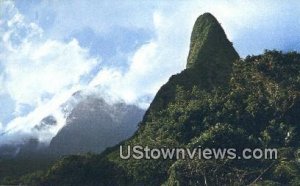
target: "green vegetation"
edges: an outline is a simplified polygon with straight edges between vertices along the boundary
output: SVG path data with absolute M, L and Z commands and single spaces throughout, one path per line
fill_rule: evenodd
M 211 89 L 217 86 L 227 84 L 229 81 L 230 74 L 232 69 L 232 63 L 239 58 L 239 56 L 233 47 L 231 42 L 227 38 L 225 33 L 221 26 L 213 15 L 206 13 L 198 17 L 194 26 L 191 38 L 190 51 L 188 57 L 187 68 L 179 74 L 173 75 L 165 85 L 161 87 L 149 108 L 144 119 L 148 119 L 149 112 L 161 110 L 171 101 L 175 99 L 176 87 L 179 86 L 186 90 L 191 90 L 195 84 L 203 89 Z
M 240 57 L 233 47 L 231 42 L 228 40 L 224 31 L 214 16 L 209 13 L 205 13 L 198 18 L 195 23 L 191 37 L 190 49 L 188 57 L 187 69 L 192 69 L 197 70 L 197 74 L 198 78 L 204 80 L 211 85 L 211 84 L 216 85 L 226 83 L 231 72 L 233 60 L 234 61 Z
M 129 139 L 125 141 L 120 145 L 137 145 L 153 147 L 183 147 L 187 148 L 200 146 L 214 148 L 236 148 L 239 152 L 245 148 L 276 148 L 280 151 L 277 160 L 257 160 L 221 159 L 202 160 L 196 159 L 174 160 L 137 160 L 133 159 L 123 160 L 119 157 L 119 145 L 106 151 L 100 155 L 70 156 L 62 159 L 45 172 L 28 175 L 21 182 L 36 185 L 249 185 L 300 185 L 300 169 L 299 158 L 294 154 L 300 146 L 300 92 L 300 54 L 293 52 L 285 54 L 277 51 L 266 51 L 261 55 L 239 59 L 220 26 L 210 14 L 205 14 L 197 20 L 192 36 L 191 49 L 186 70 L 170 78 L 169 82 L 161 88 L 146 114 L 136 133 Z M 215 46 L 215 42 L 210 43 L 212 38 L 217 38 L 222 44 Z M 212 66 L 203 69 L 207 64 Z M 224 68 L 218 65 L 223 64 Z M 210 49 L 214 49 L 210 54 Z

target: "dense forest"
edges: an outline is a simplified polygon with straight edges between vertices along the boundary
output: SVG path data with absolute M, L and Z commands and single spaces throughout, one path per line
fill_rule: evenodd
M 300 146 L 300 80 L 300 54 L 293 52 L 284 53 L 279 51 L 266 50 L 262 55 L 251 56 L 241 59 L 226 36 L 221 26 L 213 15 L 207 13 L 200 16 L 195 23 L 191 38 L 190 52 L 188 57 L 187 68 L 180 73 L 172 76 L 166 84 L 161 87 L 146 113 L 136 133 L 130 138 L 100 154 L 73 155 L 62 158 L 47 170 L 35 172 L 11 180 L 1 181 L 5 184 L 52 185 L 249 185 L 300 185 L 300 160 L 296 153 Z M 165 159 L 137 160 L 132 158 L 125 160 L 120 158 L 119 145 L 138 145 L 156 148 L 164 147 L 173 148 L 177 147 L 190 148 L 200 147 L 215 148 L 236 148 L 239 154 L 244 148 L 278 148 L 278 158 L 270 160 L 264 159 L 212 159 L 208 160 L 200 159 Z

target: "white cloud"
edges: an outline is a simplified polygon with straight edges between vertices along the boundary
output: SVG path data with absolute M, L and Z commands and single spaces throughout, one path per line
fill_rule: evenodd
M 64 126 L 65 122 L 65 117 L 60 107 L 62 103 L 65 103 L 72 95 L 72 94 L 81 89 L 78 87 L 73 87 L 72 89 L 66 90 L 60 94 L 56 94 L 51 100 L 45 103 L 38 106 L 31 112 L 28 115 L 24 116 L 17 117 L 8 124 L 5 128 L 7 135 L 3 136 L 4 140 L 0 140 L 0 146 L 2 142 L 3 143 L 7 143 L 7 141 L 12 141 L 15 143 L 23 143 L 24 138 L 28 137 L 32 138 L 33 137 L 38 138 L 41 142 L 48 143 L 51 138 Z M 34 128 L 45 116 L 53 115 L 57 121 L 57 125 L 46 130 L 34 130 Z M 23 138 L 19 136 L 20 134 Z M 1 139 L 1 135 L 0 138 Z
M 40 100 L 43 94 L 56 94 L 66 87 L 74 86 L 79 83 L 81 76 L 87 74 L 97 62 L 95 59 L 89 59 L 87 51 L 81 48 L 76 40 L 73 40 L 68 43 L 63 43 L 56 41 L 48 40 L 45 42 L 40 44 L 28 42 L 24 43 L 14 51 L 10 51 L 5 61 L 4 68 L 5 68 L 6 78 L 5 82 L 7 91 L 17 103 L 37 105 L 41 100 Z
M 187 22 L 179 29 L 177 24 L 173 20 L 174 18 L 181 19 L 179 14 L 172 14 L 173 17 L 168 17 L 161 12 L 157 11 L 153 13 L 153 19 L 155 34 L 155 38 L 142 46 L 133 54 L 135 55 L 129 57 L 130 64 L 129 69 L 126 73 L 121 73 L 120 71 L 113 69 L 105 69 L 99 72 L 98 74 L 91 83 L 90 86 L 101 85 L 107 87 L 111 94 L 120 97 L 128 103 L 137 103 L 141 106 L 145 107 L 149 106 L 149 102 L 139 102 L 141 97 L 146 95 L 153 97 L 163 83 L 165 83 L 172 74 L 177 73 L 184 69 L 189 45 L 188 40 L 190 40 L 182 37 L 186 37 L 185 31 L 191 28 L 185 24 L 192 24 Z
M 295 1 L 285 3 L 269 1 L 238 1 L 234 0 L 226 1 L 179 1 L 158 3 L 149 1 L 138 3 L 134 1 L 116 1 L 116 2 L 92 0 L 88 3 L 81 1 L 42 1 L 31 8 L 26 16 L 21 15 L 10 0 L 5 8 L 1 5 L 0 33 L 2 40 L 0 44 L 0 84 L 1 88 L 0 94 L 9 94 L 16 103 L 15 114 L 20 116 L 7 125 L 3 123 L 4 127 L 21 131 L 31 133 L 30 127 L 44 116 L 50 113 L 55 114 L 60 121 L 60 127 L 64 124 L 64 119 L 57 108 L 63 102 L 76 90 L 83 89 L 88 93 L 95 91 L 93 86 L 98 86 L 101 93 L 96 93 L 114 101 L 122 99 L 129 103 L 137 103 L 144 107 L 148 106 L 150 100 L 142 101 L 145 96 L 153 97 L 161 85 L 165 83 L 171 75 L 179 72 L 185 68 L 189 45 L 190 36 L 194 22 L 199 15 L 205 12 L 210 12 L 215 15 L 222 25 L 231 41 L 242 56 L 261 53 L 265 48 L 272 49 L 292 49 L 300 44 L 299 30 L 300 32 L 299 13 L 300 3 Z M 75 39 L 67 42 L 63 40 L 77 30 L 81 30 L 87 27 L 91 29 L 98 34 L 108 34 L 118 27 L 125 27 L 129 29 L 141 29 L 153 32 L 154 37 L 135 51 L 129 52 L 128 61 L 129 67 L 126 72 L 122 71 L 117 67 L 101 67 L 101 71 L 93 77 L 91 83 L 82 82 L 84 76 L 90 72 L 96 64 L 99 64 L 99 59 L 94 59 L 89 56 L 89 51 L 81 47 Z M 33 134 L 37 136 L 52 136 L 58 128 L 53 128 L 49 133 Z M 24 114 L 24 104 L 33 106 L 32 112 Z
M 15 102 L 15 112 L 10 114 L 15 118 L 8 123 L 1 124 L 1 130 L 8 133 L 0 138 L 1 143 L 5 143 L 8 140 L 22 140 L 22 136 L 34 135 L 44 142 L 48 140 L 61 128 L 64 123 L 64 117 L 60 109 L 61 104 L 67 101 L 75 91 L 79 90 L 86 85 L 84 79 L 95 66 L 99 64 L 100 59 L 91 58 L 87 50 L 79 46 L 78 42 L 74 39 L 68 42 L 65 42 L 44 38 L 42 29 L 36 24 L 27 21 L 25 17 L 16 10 L 11 3 L 6 3 L 7 8 L 14 13 L 4 19 L 1 19 L 2 28 L 0 30 L 2 34 L 1 40 L 0 65 L 2 69 L 0 77 L 1 94 L 7 96 Z M 58 126 L 46 131 L 39 133 L 32 134 L 32 128 L 39 123 L 42 119 L 50 114 L 55 115 L 58 122 Z M 4 105 L 1 109 L 5 109 Z

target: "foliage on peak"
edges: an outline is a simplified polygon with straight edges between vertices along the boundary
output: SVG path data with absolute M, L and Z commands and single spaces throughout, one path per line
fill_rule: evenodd
M 221 84 L 227 80 L 231 71 L 232 63 L 240 57 L 233 47 L 231 42 L 227 38 L 226 34 L 220 24 L 214 16 L 209 13 L 206 13 L 200 16 L 199 16 L 194 25 L 193 31 L 191 36 L 190 49 L 187 62 L 187 69 L 192 68 L 197 69 L 199 75 L 206 79 L 210 84 Z

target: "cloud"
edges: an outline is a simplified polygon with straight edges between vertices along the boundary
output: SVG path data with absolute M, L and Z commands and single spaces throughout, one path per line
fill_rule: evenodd
M 6 105 L 0 112 L 0 122 L 2 122 L 2 130 L 7 129 L 13 134 L 5 138 L 14 141 L 19 140 L 23 136 L 35 135 L 44 141 L 49 140 L 64 124 L 65 119 L 59 107 L 63 103 L 77 90 L 82 90 L 86 94 L 101 95 L 111 102 L 123 100 L 128 103 L 135 103 L 146 109 L 158 90 L 168 79 L 173 74 L 178 73 L 185 68 L 189 45 L 190 36 L 194 22 L 199 15 L 205 12 L 212 12 L 220 22 L 239 53 L 244 57 L 249 54 L 260 54 L 265 49 L 294 50 L 300 50 L 300 36 L 299 11 L 300 3 L 296 1 L 287 2 L 267 1 L 217 1 L 166 1 L 158 3 L 154 1 L 145 1 L 141 3 L 134 1 L 100 1 L 92 0 L 87 3 L 79 1 L 34 1 L 30 3 L 21 1 L 3 1 L 1 6 L 0 33 L 2 41 L 0 43 L 0 103 Z M 33 131 L 32 127 L 38 122 L 50 114 L 54 115 L 59 121 L 58 127 L 42 132 Z M 104 42 L 100 44 L 93 44 L 94 49 L 82 47 L 81 43 L 87 41 Z M 115 35 L 125 32 L 131 33 L 122 37 L 119 41 L 111 42 L 101 38 L 115 39 Z M 94 56 L 100 56 L 107 50 L 105 60 L 121 59 L 121 62 L 101 61 Z M 120 51 L 120 42 L 122 42 L 122 48 L 129 49 Z M 141 36 L 135 33 L 148 33 Z M 83 38 L 71 38 L 79 35 Z M 2 116 L 12 112 L 8 117 Z M 130 42 L 136 42 L 138 37 L 138 44 Z M 91 43 L 86 42 L 86 47 Z
M 13 51 L 10 51 L 6 58 L 5 71 L 6 76 L 5 85 L 7 91 L 16 102 L 24 104 L 37 105 L 41 102 L 43 102 L 43 95 L 52 95 L 57 93 L 67 87 L 78 85 L 81 77 L 89 72 L 97 62 L 95 59 L 89 59 L 86 51 L 79 46 L 77 41 L 73 40 L 68 43 L 63 43 L 56 41 L 48 40 L 41 44 L 26 42 Z
M 63 92 L 64 93 L 57 94 L 49 101 L 36 107 L 33 111 L 24 116 L 17 117 L 10 122 L 8 124 L 5 128 L 6 135 L 1 137 L 0 144 L 13 143 L 22 143 L 24 139 L 33 138 L 38 138 L 40 142 L 48 143 L 51 138 L 65 125 L 65 115 L 62 111 L 61 105 L 70 99 L 70 98 L 74 92 L 79 90 L 76 86 L 71 89 Z M 35 126 L 39 124 L 42 119 L 51 114 L 57 120 L 57 124 L 55 126 L 47 128 L 47 130 L 35 130 Z
M 9 99 L 12 102 L 3 102 L 8 105 L 2 105 L 2 113 L 11 115 L 11 120 L 6 123 L 2 123 L 1 127 L 7 134 L 0 141 L 3 143 L 8 140 L 17 138 L 21 140 L 21 136 L 27 136 L 34 135 L 41 140 L 45 141 L 58 130 L 64 123 L 64 118 L 60 108 L 61 104 L 67 101 L 75 91 L 82 89 L 88 82 L 86 78 L 95 66 L 100 64 L 100 59 L 90 57 L 88 51 L 80 46 L 76 39 L 66 42 L 44 38 L 42 29 L 37 24 L 27 21 L 25 17 L 16 10 L 11 2 L 5 2 L 2 8 L 8 11 L 5 19 L 1 19 L 1 27 L 0 32 L 2 33 L 1 42 L 0 62 L 1 70 L 1 100 Z M 59 125 L 43 133 L 32 133 L 32 128 L 48 115 L 55 115 Z M 14 105 L 14 110 L 10 110 L 12 105 Z
M 180 72 L 184 68 L 188 50 L 188 39 L 182 38 L 187 36 L 182 33 L 191 28 L 183 26 L 184 29 L 178 29 L 177 24 L 173 21 L 174 17 L 167 17 L 161 12 L 157 11 L 153 13 L 153 21 L 155 33 L 155 37 L 147 43 L 138 48 L 134 54 L 128 58 L 130 65 L 127 72 L 123 73 L 115 69 L 104 69 L 98 73 L 98 75 L 91 81 L 90 86 L 94 86 L 99 85 L 107 87 L 107 90 L 111 92 L 111 95 L 116 95 L 124 100 L 128 103 L 137 103 L 141 106 L 146 108 L 149 104 L 149 99 L 146 99 L 146 102 L 141 102 L 141 98 L 145 96 L 153 97 L 163 83 L 164 84 L 172 74 Z M 179 19 L 180 14 L 172 15 Z M 177 40 L 181 42 L 176 42 Z

